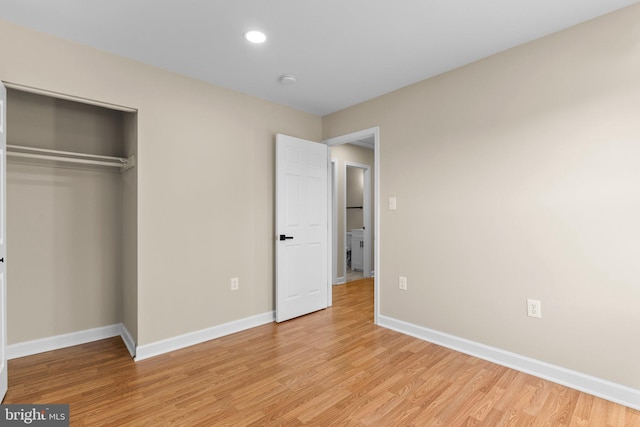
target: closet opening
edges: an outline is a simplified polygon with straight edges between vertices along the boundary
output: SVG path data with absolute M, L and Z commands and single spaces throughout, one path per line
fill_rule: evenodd
M 137 335 L 137 112 L 132 109 L 124 111 L 94 104 L 99 103 L 24 90 L 9 86 L 7 92 L 7 345 L 8 358 L 15 358 L 120 334 L 130 352 L 134 356 Z

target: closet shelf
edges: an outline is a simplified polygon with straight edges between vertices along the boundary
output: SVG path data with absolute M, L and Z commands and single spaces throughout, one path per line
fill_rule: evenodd
M 24 146 L 12 145 L 7 144 L 7 156 L 44 160 L 100 166 L 119 167 L 121 172 L 125 172 L 135 166 L 135 158 L 133 155 L 127 158 L 89 154 L 38 148 Z

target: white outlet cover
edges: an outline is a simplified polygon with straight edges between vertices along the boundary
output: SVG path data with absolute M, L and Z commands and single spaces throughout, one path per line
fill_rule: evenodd
M 541 318 L 541 301 L 539 300 L 531 299 L 527 299 L 527 313 L 528 317 Z

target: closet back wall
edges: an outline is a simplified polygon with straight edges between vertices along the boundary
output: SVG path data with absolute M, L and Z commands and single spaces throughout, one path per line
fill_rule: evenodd
M 36 165 L 9 157 L 7 168 L 7 229 L 11 239 L 7 254 L 10 264 L 11 285 L 8 290 L 8 345 L 98 327 L 112 325 L 122 321 L 122 261 L 120 256 L 122 244 L 122 216 L 121 177 L 119 172 L 96 170 L 86 166 Z M 9 90 L 7 116 L 8 144 L 105 155 L 118 156 L 124 151 L 122 113 L 88 105 Z

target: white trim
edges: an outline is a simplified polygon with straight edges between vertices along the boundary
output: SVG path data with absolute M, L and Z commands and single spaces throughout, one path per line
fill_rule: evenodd
M 120 324 L 120 335 L 132 358 L 135 358 L 136 352 L 135 354 L 136 348 L 135 341 L 130 333 L 124 324 Z
M 99 340 L 113 337 L 120 336 L 123 328 L 122 324 L 115 324 L 113 325 L 101 327 L 70 333 L 39 339 L 9 345 L 7 348 L 7 359 L 13 359 L 28 356 L 44 352 L 55 350 Z
M 482 359 L 538 377 L 632 408 L 640 411 L 640 390 L 605 380 L 500 349 L 472 341 L 385 316 L 379 315 L 378 324 L 383 327 Z
M 374 274 L 371 276 L 374 277 L 374 323 L 379 324 L 380 306 L 380 287 L 378 278 L 380 277 L 380 243 L 381 239 L 380 228 L 381 219 L 380 212 L 381 201 L 380 192 L 380 184 L 381 168 L 380 164 L 381 152 L 381 144 L 379 126 L 372 129 L 374 137 L 374 181 L 374 229 L 373 247 L 374 253 L 374 267 L 373 265 Z
M 322 141 L 329 146 L 346 144 L 347 143 L 352 143 L 356 141 L 370 137 L 373 135 L 375 139 L 374 144 L 375 149 L 379 148 L 376 144 L 379 134 L 378 136 L 379 127 L 374 127 L 358 131 L 357 131 L 343 135 L 330 138 Z
M 380 250 L 380 179 L 381 172 L 380 163 L 380 153 L 381 149 L 380 132 L 379 127 L 374 127 L 327 139 L 322 142 L 330 146 L 339 145 L 365 139 L 373 136 L 374 140 L 374 186 L 373 190 L 374 198 L 374 234 L 375 236 L 373 240 L 374 262 L 373 271 L 375 272 L 374 279 L 374 323 L 378 324 L 379 320 L 380 304 L 380 294 L 378 277 L 380 277 L 380 262 L 379 258 Z
M 374 150 L 374 146 L 373 145 L 366 142 L 360 141 L 359 140 L 357 141 L 350 142 L 350 144 L 365 148 L 367 149 Z
M 338 284 L 337 260 L 338 254 L 338 247 L 337 243 L 338 233 L 338 201 L 337 192 L 338 170 L 338 159 L 332 158 L 330 160 L 331 164 L 330 169 L 331 173 L 330 182 L 330 208 L 331 212 L 329 217 L 331 222 L 330 228 L 332 237 L 331 240 L 331 250 L 329 256 L 331 266 L 332 284 Z M 332 305 L 332 296 L 329 300 L 330 306 Z
M 275 311 L 265 313 L 230 322 L 220 325 L 155 342 L 137 347 L 135 360 L 139 361 L 204 342 L 273 322 L 275 319 Z
M 327 296 L 326 304 L 327 308 L 332 306 L 333 298 L 333 294 L 332 285 L 336 276 L 335 271 L 336 267 L 332 257 L 335 252 L 334 247 L 335 243 L 332 237 L 334 228 L 337 224 L 335 220 L 333 211 L 334 207 L 334 198 L 333 187 L 335 184 L 335 175 L 336 159 L 332 159 L 330 149 L 327 145 L 327 202 L 326 206 L 327 210 L 327 276 L 326 284 L 327 290 Z
M 39 95 L 71 101 L 100 107 L 115 110 L 132 113 L 138 111 L 137 109 L 125 106 L 109 103 L 87 98 L 79 97 L 58 92 L 42 89 L 20 84 L 4 81 L 4 85 L 8 88 Z
M 336 278 L 335 285 L 339 285 L 347 283 L 346 282 L 346 278 L 343 276 L 341 277 Z

